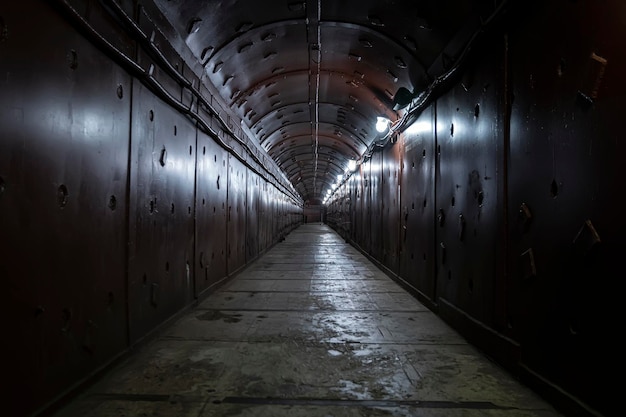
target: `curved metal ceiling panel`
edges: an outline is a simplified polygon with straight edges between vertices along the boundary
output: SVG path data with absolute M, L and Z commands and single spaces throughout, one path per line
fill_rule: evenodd
M 313 204 L 321 202 L 325 192 L 345 170 L 350 160 L 358 160 L 372 142 L 378 138 L 374 126 L 377 116 L 385 116 L 391 120 L 399 119 L 400 113 L 393 110 L 394 95 L 402 87 L 413 93 L 424 90 L 437 74 L 432 69 L 449 44 L 457 39 L 470 17 L 495 7 L 493 1 L 483 0 L 385 0 L 322 0 L 284 1 L 232 0 L 224 1 L 156 0 L 156 4 L 179 33 L 204 69 L 206 78 L 219 91 L 225 105 L 246 124 L 256 140 L 284 172 L 305 201 Z

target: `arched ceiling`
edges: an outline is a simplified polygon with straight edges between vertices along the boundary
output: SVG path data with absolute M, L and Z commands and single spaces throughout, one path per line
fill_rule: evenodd
M 379 137 L 374 127 L 377 116 L 385 116 L 393 121 L 401 116 L 392 103 L 395 95 L 401 86 L 415 94 L 425 89 L 445 68 L 437 69 L 450 45 L 466 41 L 470 34 L 467 28 L 492 13 L 499 0 L 305 0 L 301 1 L 279 0 L 155 0 L 156 4 L 179 33 L 204 69 L 206 79 L 214 85 L 229 109 L 246 123 L 254 137 L 275 161 L 306 202 L 318 204 L 339 175 L 344 173 L 350 160 L 358 160 L 370 144 Z

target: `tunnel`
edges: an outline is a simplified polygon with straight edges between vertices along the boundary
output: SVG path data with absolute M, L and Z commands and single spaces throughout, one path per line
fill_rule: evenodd
M 228 316 L 216 295 L 253 273 L 291 265 L 281 285 L 295 285 L 306 274 L 314 279 L 347 279 L 340 272 L 364 273 L 366 278 L 333 291 L 342 305 L 369 305 L 356 320 L 373 314 L 369 278 L 388 279 L 394 300 L 388 308 L 415 305 L 440 320 L 483 356 L 479 363 L 493 364 L 566 416 L 622 416 L 619 386 L 624 359 L 619 309 L 626 227 L 623 200 L 625 173 L 618 159 L 626 153 L 620 122 L 626 90 L 626 3 L 619 0 L 206 0 L 19 0 L 0 4 L 0 274 L 3 286 L 3 416 L 49 416 L 78 397 L 124 360 L 136 358 L 185 314 L 235 325 L 241 317 Z M 414 407 L 421 416 L 537 416 L 512 408 L 411 397 L 412 404 L 391 395 L 323 399 L 294 388 L 276 405 L 321 407 L 308 415 L 334 415 L 325 405 L 378 417 L 375 407 Z M 407 365 L 415 351 L 394 352 L 407 378 L 414 382 L 421 373 Z M 173 405 L 176 389 L 166 395 L 147 390 L 141 401 Z M 269 415 L 221 413 L 112 412 L 108 415 Z M 213 386 L 204 391 L 202 410 L 222 406 Z M 250 412 L 268 397 L 233 397 Z M 368 339 L 365 330 L 340 345 L 365 348 Z M 303 352 L 312 352 L 320 346 L 286 335 Z M 272 315 L 269 304 L 256 303 L 258 321 Z M 279 285 L 275 276 L 259 274 L 258 285 Z M 407 315 L 408 335 L 425 329 Z M 328 361 L 349 353 L 332 344 Z M 302 303 L 286 319 L 308 317 Z M 391 333 L 383 318 L 377 329 L 383 339 Z M 372 365 L 364 362 L 357 370 L 365 376 Z M 228 339 L 235 331 L 226 326 L 220 337 Z M 249 310 L 257 290 L 247 290 Z

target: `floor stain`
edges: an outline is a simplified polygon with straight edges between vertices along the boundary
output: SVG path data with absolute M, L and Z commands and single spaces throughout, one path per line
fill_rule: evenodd
M 236 323 L 241 321 L 241 314 L 232 314 L 234 315 L 225 314 L 218 310 L 210 310 L 200 315 L 196 316 L 197 319 L 202 320 L 211 321 L 222 320 L 227 323 Z

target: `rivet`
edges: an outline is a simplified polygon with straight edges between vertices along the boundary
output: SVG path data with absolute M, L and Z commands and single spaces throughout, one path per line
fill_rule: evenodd
M 248 21 L 247 21 L 239 24 L 236 29 L 236 32 L 243 32 L 247 31 L 253 27 L 253 23 Z
M 261 40 L 264 41 L 271 41 L 277 37 L 278 36 L 274 33 L 270 32 L 263 35 L 262 34 Z
M 395 62 L 398 67 L 403 69 L 407 68 L 407 65 L 405 61 L 400 56 L 396 56 L 394 59 Z
M 381 27 L 385 26 L 381 18 L 375 15 L 368 15 L 368 19 L 373 26 L 377 26 Z
M 2 16 L 0 16 L 0 42 L 4 42 L 4 41 L 8 40 L 8 27 L 5 22 Z
M 253 45 L 253 43 L 251 42 L 249 42 L 242 45 L 238 48 L 238 53 L 242 53 L 246 51 L 252 47 Z
M 73 70 L 74 70 L 78 67 L 78 63 L 77 52 L 73 49 L 68 52 L 68 56 L 67 56 L 69 67 Z
M 68 201 L 68 191 L 67 187 L 63 184 L 62 184 L 58 187 L 57 194 L 57 201 L 58 205 L 62 208 L 65 207 Z
M 559 191 L 559 187 L 555 179 L 552 180 L 550 187 L 550 193 L 553 198 L 556 198 L 558 195 Z
M 160 154 L 159 162 L 162 167 L 165 166 L 167 157 L 167 152 L 165 147 L 163 147 Z
M 108 208 L 112 211 L 114 211 L 116 209 L 116 205 L 117 203 L 115 195 L 111 195 L 109 199 L 108 206 Z
M 123 87 L 120 83 L 117 88 L 117 95 L 119 99 L 122 99 L 124 94 Z
M 412 37 L 410 35 L 406 35 L 404 38 L 404 39 L 411 49 L 415 50 L 416 51 L 418 50 L 418 46 L 416 40 Z
M 206 59 L 210 53 L 211 52 L 213 51 L 214 47 L 212 46 L 207 46 L 202 50 L 201 57 L 202 60 Z
M 458 237 L 460 241 L 463 241 L 464 239 L 466 222 L 464 217 L 461 213 L 459 216 L 458 231 Z
M 187 26 L 187 33 L 190 34 L 196 33 L 200 28 L 200 24 L 202 21 L 202 19 L 198 17 L 193 17 L 189 22 Z

